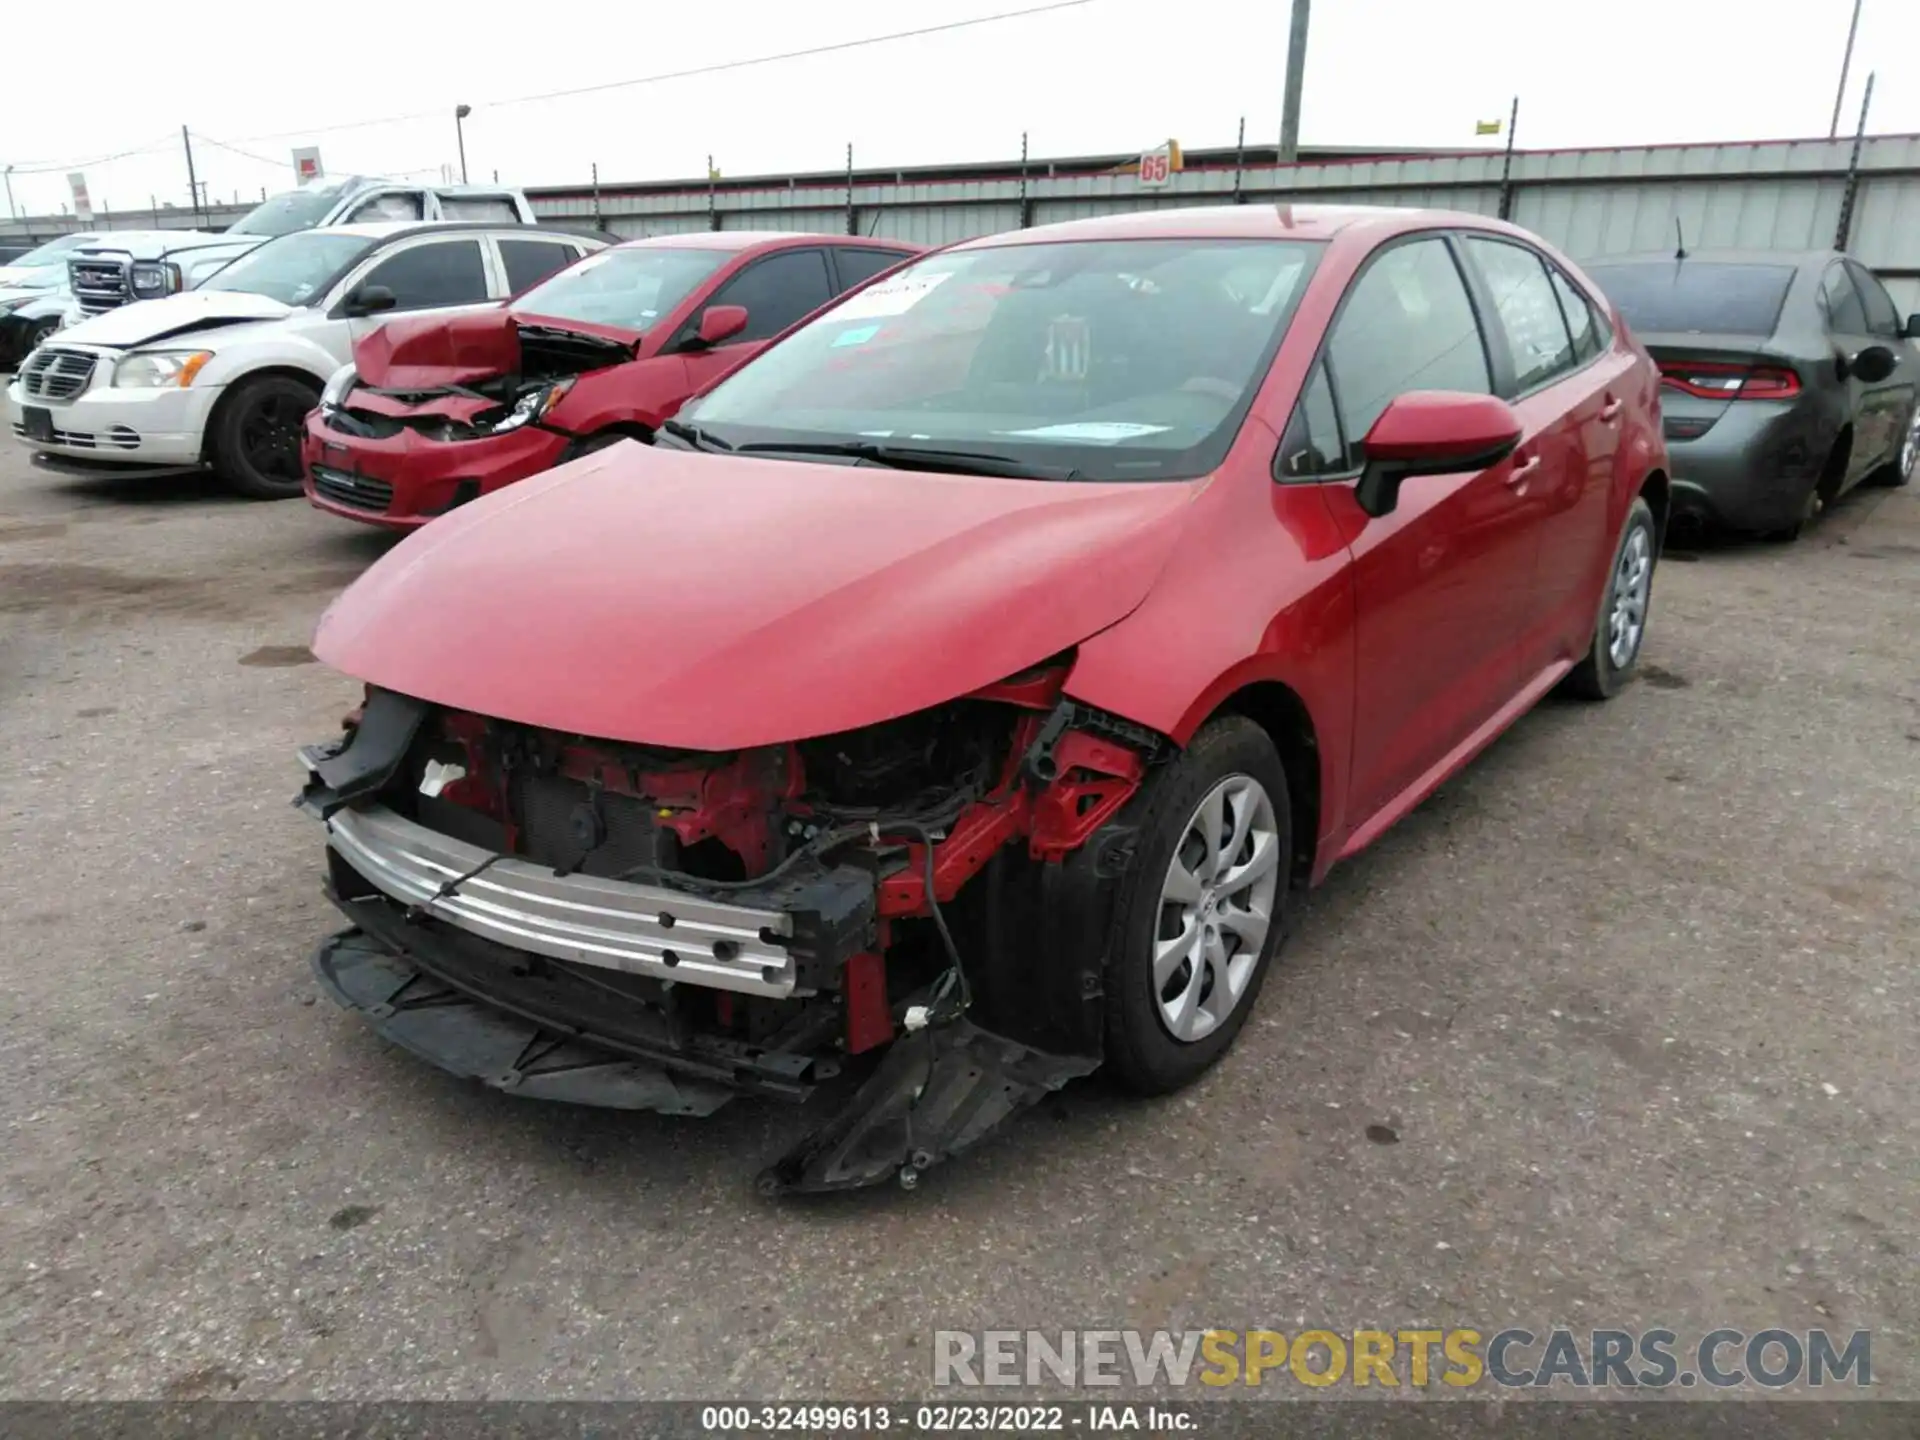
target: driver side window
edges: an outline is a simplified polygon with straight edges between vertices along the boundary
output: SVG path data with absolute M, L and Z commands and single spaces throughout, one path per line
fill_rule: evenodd
M 1437 236 L 1392 245 L 1372 259 L 1345 298 L 1324 351 L 1343 426 L 1346 468 L 1359 469 L 1364 437 L 1392 400 L 1407 392 L 1432 390 L 1492 394 L 1492 378 L 1484 343 L 1468 292 L 1447 241 Z

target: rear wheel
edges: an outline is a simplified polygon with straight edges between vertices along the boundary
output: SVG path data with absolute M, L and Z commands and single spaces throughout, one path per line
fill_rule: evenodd
M 302 493 L 301 438 L 306 415 L 318 404 L 320 391 L 317 385 L 285 375 L 265 375 L 242 382 L 222 406 L 214 420 L 211 450 L 216 472 L 235 492 L 254 499 L 290 499 Z
M 1139 841 L 1121 893 L 1107 988 L 1107 1071 L 1125 1088 L 1140 1094 L 1167 1093 L 1193 1081 L 1225 1054 L 1246 1021 L 1282 936 L 1293 857 L 1287 776 L 1267 732 L 1245 718 L 1230 715 L 1205 727 L 1180 757 L 1155 775 L 1142 799 Z
M 1640 653 L 1650 609 L 1652 580 L 1657 557 L 1656 531 L 1652 511 L 1644 497 L 1636 497 L 1630 508 L 1615 554 L 1590 650 L 1563 683 L 1571 694 L 1598 701 L 1610 698 L 1622 688 Z
M 1909 483 L 1920 466 L 1920 404 L 1916 404 L 1900 448 L 1894 460 L 1882 470 L 1878 478 L 1882 484 L 1892 487 L 1903 487 Z

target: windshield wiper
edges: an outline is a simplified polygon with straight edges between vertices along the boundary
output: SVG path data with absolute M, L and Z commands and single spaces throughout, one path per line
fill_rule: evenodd
M 669 418 L 660 425 L 661 430 L 698 450 L 721 452 L 731 451 L 736 448 L 697 426 Z
M 762 442 L 737 446 L 739 453 L 777 453 L 844 457 L 902 470 L 944 471 L 961 474 L 1064 481 L 1079 479 L 1080 472 L 1073 468 L 1026 461 L 1016 457 L 984 452 L 880 444 L 864 441 L 840 442 Z

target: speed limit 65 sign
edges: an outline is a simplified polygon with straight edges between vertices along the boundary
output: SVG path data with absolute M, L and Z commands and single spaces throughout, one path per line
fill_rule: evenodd
M 1141 153 L 1138 170 L 1140 185 L 1149 188 L 1165 188 L 1170 182 L 1173 171 L 1170 147 L 1161 148 Z

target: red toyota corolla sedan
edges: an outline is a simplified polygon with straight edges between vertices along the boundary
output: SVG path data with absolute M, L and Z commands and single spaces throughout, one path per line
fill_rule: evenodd
M 1184 1086 L 1221 1057 L 1248 1018 L 1301 889 L 1368 845 L 1556 685 L 1597 700 L 1617 691 L 1640 654 L 1669 494 L 1653 364 L 1577 267 L 1522 230 L 1471 214 L 1252 205 L 1102 218 L 981 239 L 920 259 L 809 320 L 688 406 L 651 447 L 620 445 L 463 508 L 381 559 L 321 620 L 315 652 L 368 687 L 342 738 L 307 749 L 304 805 L 327 823 L 330 892 L 351 923 L 314 956 L 327 991 L 393 1039 L 454 1072 L 528 1096 L 689 1114 L 746 1093 L 795 1100 L 866 1077 L 820 1127 L 762 1175 L 769 1192 L 916 1179 L 1029 1101 L 1098 1066 L 1141 1093 Z
M 525 291 L 503 308 L 398 318 L 356 343 L 353 364 L 334 377 L 305 425 L 302 459 L 308 497 L 319 509 L 389 528 L 411 528 L 512 482 L 630 437 L 644 440 L 691 395 L 752 356 L 773 336 L 835 297 L 925 249 L 882 239 L 768 232 L 700 232 L 634 241 L 595 253 Z

